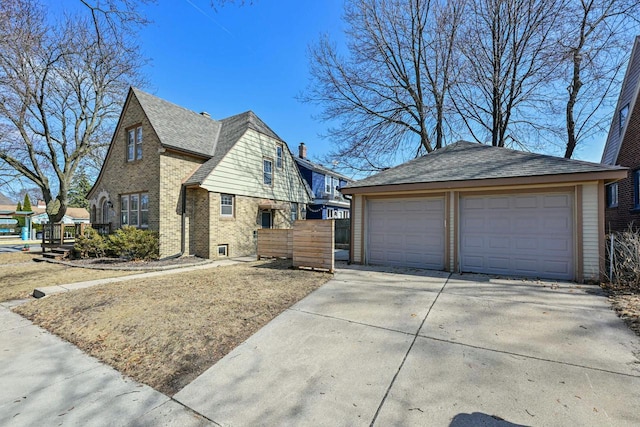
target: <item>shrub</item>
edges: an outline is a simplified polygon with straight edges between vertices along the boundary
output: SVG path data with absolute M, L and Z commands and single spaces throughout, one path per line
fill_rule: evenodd
M 75 256 L 80 258 L 95 257 L 101 257 L 105 256 L 107 248 L 107 244 L 105 240 L 97 231 L 89 227 L 84 230 L 83 235 L 77 237 L 74 246 L 74 250 Z
M 158 237 L 156 233 L 146 230 L 140 230 L 134 227 L 129 226 L 125 226 L 109 236 L 108 241 L 109 251 L 114 255 L 129 260 L 146 260 L 157 259 L 159 255 L 159 246 Z
M 612 284 L 628 287 L 640 290 L 640 229 L 635 229 L 631 225 L 628 230 L 620 233 L 613 233 L 607 237 L 607 258 L 606 273 L 607 277 Z M 611 252 L 611 236 L 613 236 L 613 254 Z M 613 255 L 613 264 L 610 261 Z

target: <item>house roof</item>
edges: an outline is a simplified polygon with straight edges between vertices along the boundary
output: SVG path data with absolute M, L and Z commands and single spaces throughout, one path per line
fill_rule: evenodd
M 228 152 L 249 129 L 252 129 L 277 140 L 282 141 L 282 139 L 272 130 L 252 111 L 249 111 L 224 119 L 219 122 L 221 126 L 215 147 L 215 151 L 210 159 L 197 169 L 186 182 L 187 185 L 201 184 L 220 162 Z
M 221 126 L 220 122 L 147 93 L 135 88 L 131 89 L 140 104 L 156 133 L 161 143 L 164 147 L 172 148 L 208 157 L 213 156 Z
M 342 191 L 348 194 L 350 189 L 380 186 L 423 183 L 444 183 L 511 178 L 525 178 L 573 174 L 607 172 L 625 172 L 625 168 L 526 152 L 464 141 L 460 141 L 418 158 L 346 186 Z
M 0 193 L 0 205 L 9 205 L 15 202 L 13 202 L 13 201 L 6 196 L 4 194 Z M 17 205 L 17 203 L 13 206 Z
M 335 171 L 325 167 L 322 165 L 313 162 L 305 158 L 297 157 L 293 157 L 297 164 L 310 170 L 315 171 L 321 173 L 325 175 L 330 175 L 338 178 L 347 182 L 347 183 L 352 182 L 352 179 Z
M 623 140 L 630 121 L 630 117 L 638 98 L 638 93 L 640 89 L 640 36 L 636 36 L 630 59 L 627 68 L 614 114 L 612 120 L 602 157 L 601 162 L 610 165 L 614 165 L 618 163 L 618 157 Z M 622 131 L 620 129 L 620 111 L 625 105 L 629 105 L 628 113 Z
M 84 208 L 68 207 L 65 215 L 71 218 L 76 219 L 89 219 L 90 215 L 88 211 Z M 15 211 L 16 205 L 12 205 L 0 204 L 0 212 L 3 214 L 7 214 L 12 215 Z M 46 213 L 46 208 L 39 207 L 33 206 L 31 211 L 35 215 Z

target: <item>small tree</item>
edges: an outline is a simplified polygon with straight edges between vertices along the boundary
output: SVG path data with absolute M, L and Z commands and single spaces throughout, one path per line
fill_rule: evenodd
M 21 202 L 18 202 L 16 207 L 16 211 L 22 211 L 22 207 Z
M 29 194 L 25 194 L 23 203 L 22 208 L 23 211 L 31 212 L 32 210 L 32 208 L 29 196 L 27 195 Z

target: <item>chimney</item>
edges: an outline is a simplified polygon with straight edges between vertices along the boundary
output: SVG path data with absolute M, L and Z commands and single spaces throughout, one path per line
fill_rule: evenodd
M 304 142 L 301 142 L 299 146 L 299 157 L 302 159 L 306 159 L 307 153 L 307 151 L 306 146 Z
M 209 113 L 205 111 L 201 112 L 200 111 L 200 115 L 205 116 L 203 117 L 209 118 L 211 117 Z

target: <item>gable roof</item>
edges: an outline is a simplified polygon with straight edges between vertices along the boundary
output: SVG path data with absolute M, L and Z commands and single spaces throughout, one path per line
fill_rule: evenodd
M 391 185 L 425 183 L 449 183 L 462 181 L 513 178 L 527 178 L 539 176 L 548 176 L 587 173 L 610 172 L 618 172 L 617 176 L 621 170 L 626 176 L 626 168 L 532 153 L 464 141 L 460 141 L 420 157 L 346 186 L 343 192 L 349 193 L 349 189 Z
M 13 201 L 6 196 L 4 194 L 0 193 L 0 205 L 9 205 L 15 202 L 13 202 Z M 17 206 L 17 203 L 16 204 Z
M 640 35 L 635 38 L 634 44 L 627 68 L 618 100 L 609 131 L 608 137 L 606 142 L 601 161 L 603 164 L 613 165 L 617 164 L 619 152 L 635 105 L 638 98 L 638 92 L 640 89 Z M 625 105 L 629 105 L 629 108 L 624 126 L 620 131 L 620 111 Z
M 219 121 L 179 106 L 135 88 L 130 88 L 140 104 L 158 137 L 162 146 L 209 157 L 214 154 L 217 140 L 221 125 Z
M 213 155 L 210 159 L 198 168 L 189 178 L 185 184 L 189 185 L 201 184 L 220 162 L 229 151 L 248 130 L 251 129 L 277 140 L 285 142 L 252 111 L 249 111 L 224 119 L 220 121 L 221 127 Z
M 313 162 L 305 158 L 297 157 L 293 157 L 297 164 L 310 170 L 315 171 L 321 173 L 325 175 L 330 175 L 338 178 L 347 182 L 348 183 L 353 181 L 352 179 L 335 171 L 325 167 L 322 165 Z

